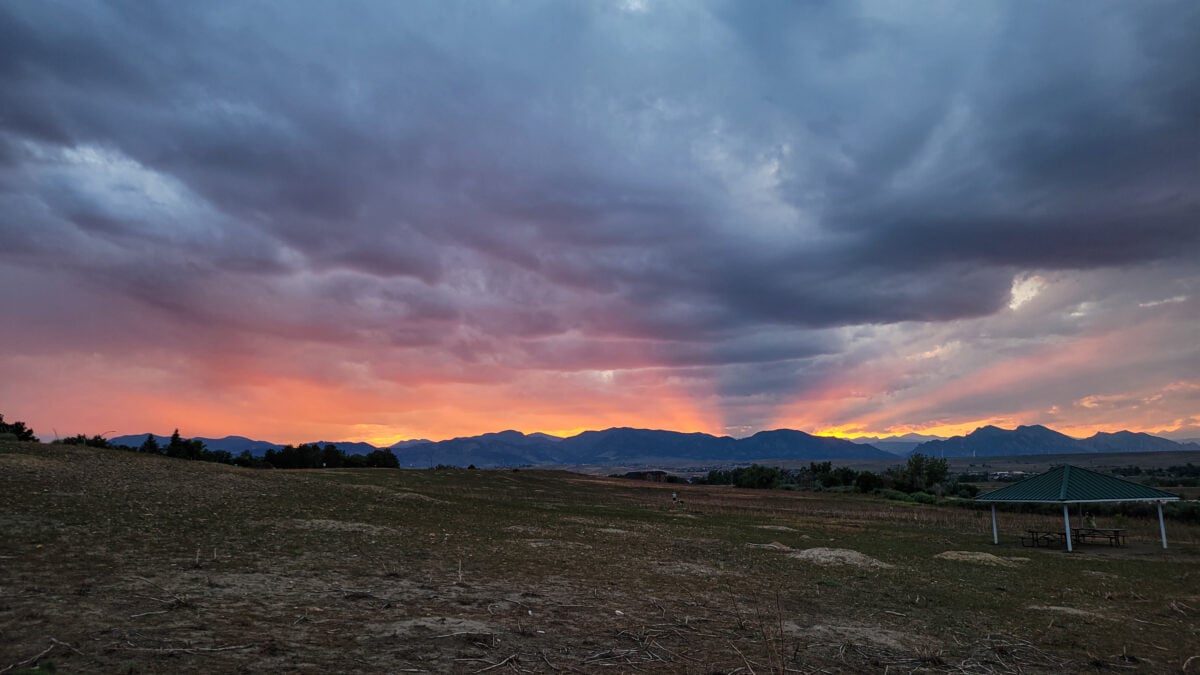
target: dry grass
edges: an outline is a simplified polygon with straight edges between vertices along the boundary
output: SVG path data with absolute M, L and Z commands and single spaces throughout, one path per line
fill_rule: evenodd
M 1086 546 L 1077 554 L 1020 547 L 1017 534 L 1029 526 L 1054 527 L 1054 518 L 1003 514 L 1001 546 L 992 546 L 988 514 L 956 508 L 905 505 L 856 496 L 656 485 L 551 472 L 339 470 L 304 472 L 252 471 L 115 452 L 0 442 L 0 672 L 22 672 L 50 662 L 67 672 L 228 672 L 232 671 L 489 672 L 1063 672 L 1137 668 L 1150 671 L 1197 670 L 1200 636 L 1200 528 L 1168 524 L 1173 548 L 1157 549 L 1157 522 L 1128 522 L 1130 547 Z M 892 567 L 827 566 L 789 557 L 788 551 L 839 549 L 860 553 Z M 1029 558 L 1009 568 L 936 557 L 947 551 Z

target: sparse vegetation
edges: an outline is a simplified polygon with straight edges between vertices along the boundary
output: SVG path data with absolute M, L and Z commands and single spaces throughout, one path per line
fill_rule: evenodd
M 71 445 L 76 445 L 99 448 L 110 448 L 112 447 L 106 438 L 101 435 L 95 435 L 91 437 L 81 434 L 64 438 L 53 441 L 54 444 Z
M 372 470 L 261 471 L 80 446 L 0 443 L 0 557 L 5 593 L 0 604 L 0 667 L 34 668 L 51 660 L 62 672 L 372 671 L 503 672 L 516 668 L 536 672 L 771 672 L 788 671 L 1074 672 L 1135 666 L 1153 672 L 1179 672 L 1200 642 L 1200 602 L 1193 579 L 1200 556 L 1200 526 L 1171 521 L 1171 549 L 1158 548 L 1156 519 L 1125 515 L 1130 547 L 1085 546 L 1076 553 L 1021 547 L 1018 532 L 1061 525 L 1061 514 L 1004 513 L 1001 544 L 991 545 L 990 521 L 982 511 L 889 501 L 852 492 L 753 490 L 634 481 L 544 471 Z

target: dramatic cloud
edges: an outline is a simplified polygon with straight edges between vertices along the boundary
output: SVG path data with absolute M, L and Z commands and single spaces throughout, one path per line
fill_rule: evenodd
M 507 428 L 553 431 L 632 425 L 743 434 L 774 425 L 848 433 L 967 430 L 980 423 L 1043 423 L 1080 433 L 1117 428 L 1164 431 L 1200 426 L 1200 298 L 1200 8 L 1188 3 L 1055 5 L 888 3 L 596 2 L 567 3 L 24 3 L 0 5 L 0 310 L 0 411 L 41 431 L 239 433 L 281 440 L 442 437 Z

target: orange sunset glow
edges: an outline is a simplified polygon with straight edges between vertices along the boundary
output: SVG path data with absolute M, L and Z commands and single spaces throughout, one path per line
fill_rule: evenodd
M 0 9 L 0 25 L 13 26 L 0 120 L 0 415 L 28 423 L 42 440 L 84 435 L 240 436 L 277 443 L 442 440 L 508 430 L 565 437 L 618 426 L 735 436 L 784 428 L 846 438 L 965 435 L 982 426 L 1044 425 L 1075 437 L 1129 429 L 1181 440 L 1200 437 L 1200 125 L 1183 92 L 1200 91 L 1192 35 L 1138 30 L 1157 10 L 1135 6 L 1028 12 L 1010 7 L 903 10 L 855 5 L 768 10 L 749 5 L 598 2 L 539 9 L 531 5 L 479 4 L 461 12 L 399 3 L 357 13 L 316 5 L 281 22 L 263 9 L 19 4 Z

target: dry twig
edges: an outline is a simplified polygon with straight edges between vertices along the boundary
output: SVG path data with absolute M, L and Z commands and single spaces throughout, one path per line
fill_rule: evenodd
M 474 672 L 479 673 L 486 672 L 498 668 L 507 664 L 519 655 L 516 653 L 511 654 L 511 655 L 499 662 Z
M 750 674 L 751 675 L 755 675 L 755 671 L 751 665 L 750 662 L 737 646 L 730 641 L 729 640 L 728 644 L 741 658 Z
M 10 665 L 0 670 L 0 673 L 5 673 L 18 667 L 24 666 L 36 662 L 54 649 L 57 644 L 53 643 L 51 645 L 41 652 L 34 656 L 19 662 Z
M 128 651 L 132 651 L 156 653 L 203 653 L 220 652 L 245 649 L 253 647 L 253 644 L 244 644 L 242 645 L 231 645 L 219 647 L 204 647 L 150 648 L 130 646 L 122 648 Z

